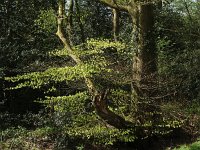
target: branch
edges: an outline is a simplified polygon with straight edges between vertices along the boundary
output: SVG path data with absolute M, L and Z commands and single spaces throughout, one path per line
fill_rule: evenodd
M 189 7 L 186 1 L 184 0 L 183 1 L 184 5 L 188 15 L 190 22 L 194 23 L 193 22 L 193 20 L 190 12 Z

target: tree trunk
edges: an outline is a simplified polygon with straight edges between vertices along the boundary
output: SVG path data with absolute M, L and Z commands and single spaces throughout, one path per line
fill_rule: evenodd
M 72 29 L 73 25 L 73 14 L 74 4 L 74 0 L 70 0 L 69 3 L 69 7 L 67 19 L 67 31 L 69 38 L 69 39 L 71 46 L 73 42 L 72 41 L 73 27 Z
M 78 23 L 80 28 L 81 38 L 82 43 L 85 43 L 85 37 L 83 23 L 82 25 L 81 18 L 80 9 L 78 3 L 78 2 L 79 1 L 75 0 L 75 4 L 77 13 Z
M 141 96 L 145 95 L 149 96 L 153 95 L 151 93 L 147 92 L 150 85 L 149 84 L 154 82 L 156 78 L 157 66 L 157 51 L 155 43 L 154 30 L 154 7 L 153 0 L 142 1 L 134 0 L 128 2 L 117 0 L 98 0 L 101 2 L 113 8 L 118 10 L 127 11 L 130 15 L 132 19 L 133 27 L 134 47 L 136 47 L 135 54 L 133 60 L 133 87 L 134 87 L 137 94 L 137 95 Z M 158 5 L 163 1 L 159 0 L 157 1 Z
M 136 38 L 135 36 L 134 42 L 137 46 L 135 52 L 135 54 L 133 60 L 133 99 L 135 103 L 135 108 L 136 116 L 139 116 L 139 119 L 140 123 L 144 123 L 148 117 L 148 120 L 155 121 L 155 117 L 153 116 L 149 116 L 150 113 L 152 115 L 158 108 L 155 107 L 156 103 L 153 99 L 154 98 L 157 91 L 157 52 L 155 40 L 154 29 L 154 6 L 151 2 L 146 4 L 141 4 L 129 10 L 130 15 L 131 14 L 133 22 L 133 27 L 135 34 Z M 144 115 L 147 114 L 148 116 Z
M 156 78 L 157 72 L 157 52 L 155 40 L 154 31 L 154 8 L 153 4 L 145 4 L 147 5 L 142 5 L 140 6 L 139 21 L 139 37 L 138 46 L 139 51 L 138 58 L 140 61 L 138 62 L 142 63 L 138 66 L 142 67 L 138 70 L 141 70 L 140 73 L 139 77 L 140 87 L 143 93 L 143 95 L 151 97 L 153 93 L 151 86 L 155 83 L 157 76 Z
M 112 10 L 113 16 L 113 33 L 114 41 L 116 42 L 118 40 L 119 30 L 119 11 L 118 10 L 113 8 Z

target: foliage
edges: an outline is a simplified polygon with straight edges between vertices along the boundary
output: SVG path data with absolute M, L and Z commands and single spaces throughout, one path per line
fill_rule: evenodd
M 79 56 L 83 59 L 85 63 L 83 64 L 72 66 L 66 66 L 58 68 L 50 68 L 43 72 L 38 72 L 30 73 L 22 75 L 19 75 L 15 77 L 7 77 L 6 80 L 9 80 L 13 82 L 24 81 L 15 87 L 11 89 L 15 89 L 24 87 L 29 86 L 33 88 L 39 88 L 44 85 L 45 86 L 51 84 L 52 82 L 56 83 L 61 82 L 76 81 L 84 78 L 85 77 L 89 77 L 93 78 L 98 75 L 103 74 L 104 74 L 105 77 L 107 72 L 108 76 L 112 70 L 112 68 L 107 68 L 110 66 L 110 62 L 106 59 L 108 53 L 112 51 L 113 55 L 115 52 L 117 56 L 112 57 L 112 59 L 115 57 L 127 60 L 130 59 L 128 55 L 127 57 L 128 52 L 124 53 L 126 47 L 124 44 L 111 42 L 107 40 L 98 41 L 93 39 L 88 41 L 86 45 L 84 45 L 85 49 L 81 48 L 80 46 L 76 46 L 75 49 L 74 53 Z M 60 50 L 57 50 L 50 53 L 51 56 L 56 55 L 62 57 L 68 54 L 66 52 L 65 48 Z M 114 58 L 114 62 L 111 63 L 115 63 L 116 60 Z
M 76 89 L 75 93 L 64 93 L 68 95 L 65 95 L 52 96 L 53 93 L 60 89 L 55 89 L 52 91 L 51 85 L 59 84 L 64 82 L 67 85 L 74 83 L 79 83 L 85 76 L 94 79 L 99 89 L 105 88 L 107 85 L 110 89 L 108 105 L 111 110 L 127 119 L 127 120 L 135 122 L 136 121 L 133 117 L 134 110 L 133 112 L 134 103 L 131 98 L 130 89 L 123 89 L 123 85 L 128 83 L 130 78 L 129 74 L 125 74 L 122 66 L 119 67 L 115 65 L 116 61 L 122 61 L 127 64 L 129 64 L 131 53 L 127 51 L 127 46 L 119 42 L 111 42 L 108 40 L 98 40 L 90 39 L 86 44 L 75 47 L 74 53 L 80 57 L 86 63 L 73 66 L 67 66 L 60 68 L 50 68 L 43 72 L 37 72 L 6 78 L 6 80 L 19 83 L 17 86 L 11 89 L 16 89 L 28 86 L 35 88 L 40 88 L 45 86 L 50 93 L 42 103 L 46 104 L 50 111 L 53 111 L 52 117 L 53 123 L 55 126 L 62 130 L 62 136 L 66 135 L 68 139 L 79 139 L 82 141 L 89 141 L 94 144 L 112 144 L 118 141 L 130 142 L 135 140 L 134 130 L 120 130 L 110 127 L 105 127 L 105 125 L 95 112 L 91 102 L 91 95 L 88 94 L 86 88 L 81 88 L 85 92 L 80 92 L 80 89 Z M 147 121 L 137 126 L 148 129 L 148 132 L 145 136 L 150 136 L 156 134 L 165 134 L 171 131 L 171 128 L 176 128 L 181 126 L 183 124 L 178 120 L 174 121 L 174 119 L 168 118 L 163 120 L 161 124 L 153 124 Z M 49 55 L 57 55 L 60 57 L 66 57 L 67 53 L 63 52 L 66 49 L 57 50 Z M 109 79 L 111 79 L 109 84 L 105 82 Z M 97 82 L 99 77 L 102 82 Z M 150 129 L 153 125 L 155 129 Z M 57 142 L 59 144 L 59 138 Z
M 56 17 L 55 13 L 53 9 L 48 9 L 50 10 L 41 10 L 40 14 L 38 15 L 38 19 L 35 20 L 35 24 L 41 28 L 41 29 L 37 31 L 43 30 L 47 32 L 48 33 L 52 34 L 52 32 L 56 32 L 56 29 L 57 25 L 56 27 L 57 22 L 56 21 Z
M 1 131 L 0 138 L 0 148 L 3 149 L 7 150 L 12 149 L 20 149 L 24 150 L 31 149 L 37 150 L 45 148 L 53 148 L 53 143 L 49 142 L 50 138 L 50 136 L 55 132 L 52 132 L 52 129 L 48 127 L 44 128 L 40 128 L 36 129 L 33 131 L 31 131 L 19 126 L 20 127 L 12 128 L 8 128 L 5 130 Z M 46 145 L 45 143 L 46 141 Z
M 196 141 L 198 142 L 195 142 L 189 145 L 183 145 L 178 148 L 173 149 L 176 150 L 196 150 L 200 149 L 200 141 Z
M 162 19 L 158 25 L 158 34 L 159 34 L 158 38 L 159 60 L 159 70 L 161 81 L 167 79 L 168 81 L 161 84 L 162 89 L 166 90 L 170 93 L 173 93 L 181 99 L 199 99 L 199 92 L 200 84 L 198 79 L 200 74 L 198 68 L 199 64 L 198 60 L 199 54 L 199 34 L 198 36 L 199 31 L 198 29 L 199 23 L 190 18 L 196 18 L 196 8 L 198 7 L 198 3 L 190 1 L 184 2 L 178 1 L 173 3 L 172 3 L 170 7 L 166 7 L 160 14 L 158 20 Z M 192 12 L 188 12 L 185 8 L 188 4 L 189 10 Z M 179 12 L 176 11 L 179 10 Z

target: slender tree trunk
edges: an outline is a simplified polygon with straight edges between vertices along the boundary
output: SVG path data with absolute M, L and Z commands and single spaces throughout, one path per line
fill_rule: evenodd
M 72 37 L 73 33 L 73 16 L 74 4 L 74 0 L 70 0 L 69 3 L 68 9 L 67 20 L 67 25 L 66 32 L 68 35 L 70 44 L 73 45 L 73 41 L 72 43 L 73 39 L 73 35 Z
M 118 40 L 119 30 L 119 11 L 118 10 L 113 8 L 112 10 L 113 16 L 113 33 L 114 41 L 117 41 Z
M 75 0 L 75 4 L 76 8 L 78 21 L 81 34 L 81 40 L 84 44 L 85 41 L 85 38 L 84 29 L 83 25 L 81 21 L 81 17 L 79 5 L 77 0 Z

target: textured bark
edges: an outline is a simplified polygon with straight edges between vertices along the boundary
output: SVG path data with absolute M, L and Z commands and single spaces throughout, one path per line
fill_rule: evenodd
M 157 52 L 154 33 L 154 5 L 150 3 L 146 3 L 148 4 L 142 4 L 137 6 L 138 8 L 134 10 L 136 10 L 134 19 L 135 25 L 137 29 L 136 31 L 138 34 L 136 39 L 137 47 L 135 55 L 133 60 L 133 94 L 135 102 L 135 110 L 137 118 L 140 123 L 143 123 L 148 120 L 153 122 L 151 123 L 156 124 L 159 122 L 159 115 L 155 114 L 160 110 L 157 106 L 156 108 L 157 102 L 152 99 L 156 96 L 157 88 Z
M 156 78 L 157 66 L 157 50 L 155 45 L 154 28 L 154 5 L 151 3 L 135 3 L 133 2 L 128 5 L 128 9 L 127 10 L 130 15 L 132 19 L 133 29 L 133 38 L 132 38 L 135 49 L 135 54 L 133 58 L 133 89 L 137 96 L 142 97 L 146 95 L 146 96 L 150 96 L 145 89 L 148 89 L 147 85 L 149 85 L 154 82 Z
M 98 115 L 106 122 L 112 126 L 113 126 L 120 129 L 125 128 L 129 128 L 127 127 L 133 126 L 133 124 L 129 122 L 125 121 L 125 119 L 111 111 L 111 109 L 110 111 L 106 102 L 107 92 L 108 91 L 103 91 L 101 92 L 96 89 L 95 85 L 91 79 L 87 77 L 84 77 L 86 85 L 87 85 L 88 89 L 88 90 L 93 97 L 93 104 L 95 108 Z M 58 25 L 57 30 L 57 36 L 59 37 L 63 44 L 65 49 L 68 51 L 69 55 L 77 64 L 81 64 L 82 62 L 80 58 L 76 55 L 75 55 L 71 46 L 69 42 L 69 39 L 65 35 L 63 31 L 63 27 L 64 13 L 64 0 L 59 0 L 58 3 L 58 8 L 59 6 L 58 13 L 58 17 L 57 21 Z

